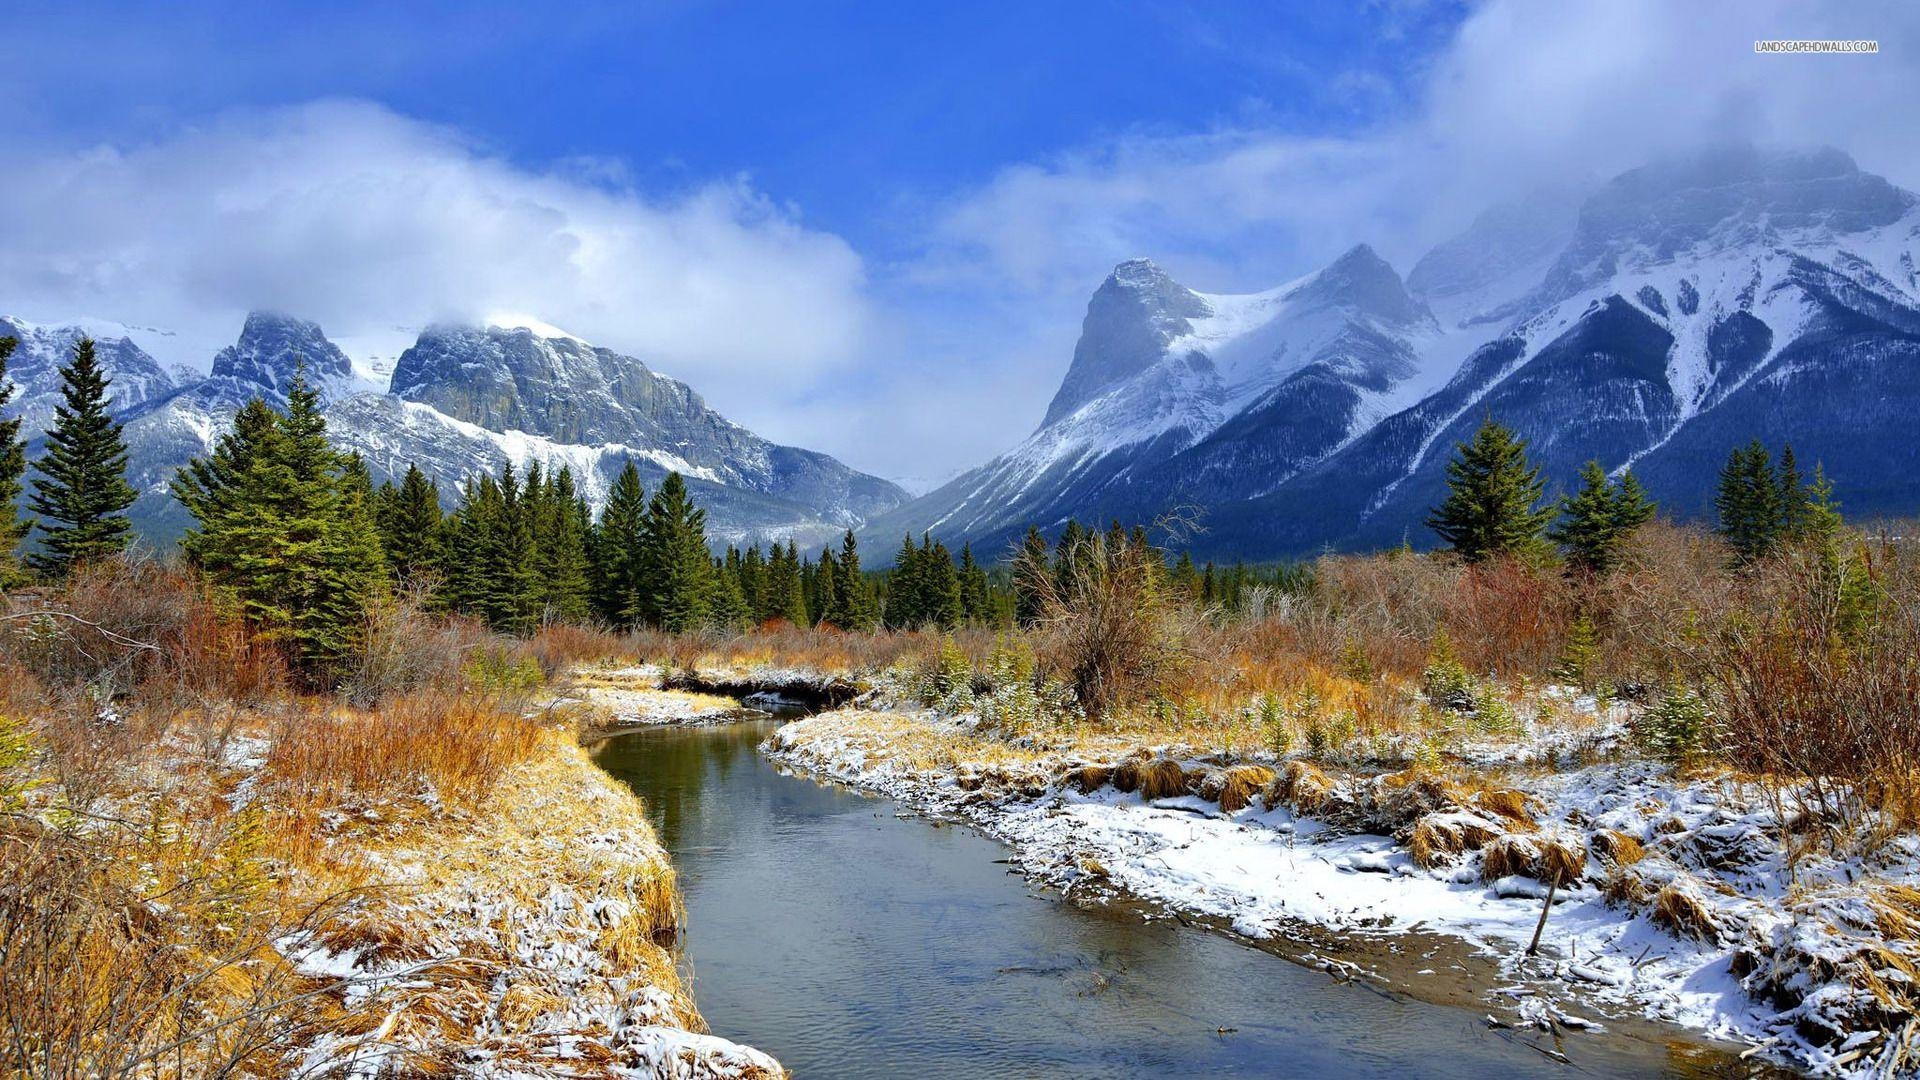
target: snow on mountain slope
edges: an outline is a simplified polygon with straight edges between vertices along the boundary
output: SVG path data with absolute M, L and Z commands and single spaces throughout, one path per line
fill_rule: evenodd
M 1920 504 L 1920 452 L 1905 433 L 1920 398 L 1920 198 L 1858 168 L 1844 153 L 1727 146 L 1633 170 L 1597 187 L 1576 208 L 1550 196 L 1492 210 L 1418 262 L 1406 285 L 1364 247 L 1318 274 L 1251 296 L 1217 297 L 1184 289 L 1144 260 L 1122 264 L 1093 297 L 1073 361 L 1045 424 L 1017 448 L 873 524 L 876 539 L 931 526 L 952 541 L 1007 542 L 1032 523 L 1051 530 L 1066 519 L 1151 521 L 1171 508 L 1198 508 L 1210 528 L 1194 545 L 1200 551 L 1262 559 L 1337 546 L 1432 542 L 1421 522 L 1443 490 L 1445 460 L 1487 415 L 1518 429 L 1552 484 L 1567 484 L 1589 458 L 1614 471 L 1631 466 L 1678 515 L 1701 514 L 1726 451 L 1755 437 L 1794 444 L 1803 461 L 1822 460 L 1850 513 L 1913 512 Z
M 1389 413 L 1393 403 L 1446 376 L 1421 364 L 1420 355 L 1449 356 L 1439 344 L 1447 338 L 1427 308 L 1407 293 L 1396 272 L 1362 244 L 1320 271 L 1258 294 L 1207 294 L 1184 288 L 1147 260 L 1132 260 L 1117 267 L 1091 299 L 1072 366 L 1041 428 L 1008 454 L 945 485 L 915 504 L 913 514 L 884 516 L 869 528 L 878 538 L 907 529 L 931 528 L 997 541 L 1034 523 L 1050 526 L 1071 516 L 1133 515 L 1136 508 L 1202 473 L 1211 483 L 1255 460 L 1262 477 L 1285 474 L 1350 439 L 1357 429 Z M 1273 445 L 1260 430 L 1232 429 L 1231 447 L 1219 446 L 1171 471 L 1162 469 L 1253 414 L 1288 414 L 1310 396 L 1323 406 L 1329 422 L 1310 440 Z
M 11 317 L 0 317 L 0 337 L 15 337 L 17 345 L 7 364 L 7 379 L 19 392 L 8 408 L 23 419 L 22 435 L 32 442 L 51 424 L 60 396 L 60 369 L 71 360 L 75 346 L 84 335 L 95 338 L 96 354 L 109 381 L 108 393 L 112 409 L 124 411 L 171 392 L 175 385 L 173 376 L 133 339 L 137 336 L 151 338 L 155 332 L 141 332 L 106 320 L 86 319 L 59 325 L 42 325 Z
M 758 543 L 791 538 L 810 545 L 837 539 L 843 530 L 908 500 L 905 491 L 886 481 L 857 472 L 827 455 L 770 442 L 712 411 L 687 385 L 654 373 L 636 359 L 598 348 L 537 320 L 503 316 L 491 327 L 428 327 L 393 362 L 398 394 L 370 384 L 368 365 L 356 363 L 313 322 L 274 312 L 250 312 L 237 339 L 214 355 L 209 375 L 180 385 L 135 343 L 101 336 L 98 343 L 130 452 L 129 478 L 140 495 L 131 513 L 147 540 L 164 547 L 189 524 L 168 492 L 177 468 L 209 450 L 240 407 L 256 396 L 283 407 L 297 370 L 319 389 L 333 442 L 366 456 L 376 479 L 397 478 L 417 463 L 438 483 L 450 503 L 467 477 L 506 465 L 570 468 L 596 507 L 626 461 L 633 460 L 650 488 L 676 470 L 706 510 L 715 540 Z M 24 390 L 18 405 L 33 436 L 50 420 L 59 385 L 58 371 L 86 326 L 41 327 L 18 320 L 0 320 L 0 334 L 21 339 L 8 373 Z

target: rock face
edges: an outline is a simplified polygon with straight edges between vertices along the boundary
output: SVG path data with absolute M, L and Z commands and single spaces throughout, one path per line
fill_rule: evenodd
M 175 390 L 175 379 L 125 333 L 111 336 L 118 327 L 103 325 L 42 326 L 0 316 L 0 337 L 14 337 L 18 344 L 7 362 L 7 379 L 20 391 L 7 408 L 23 419 L 23 437 L 34 442 L 53 421 L 54 407 L 61 401 L 59 369 L 68 362 L 79 339 L 90 334 L 95 337 L 96 355 L 110 381 L 108 391 L 113 410 L 122 413 Z
M 253 312 L 248 315 L 238 341 L 215 355 L 210 374 L 211 380 L 228 380 L 269 394 L 273 399 L 283 402 L 297 372 L 303 371 L 309 383 L 326 388 L 352 379 L 351 361 L 328 339 L 316 323 L 278 313 Z
M 820 544 L 907 500 L 906 492 L 886 481 L 853 470 L 828 455 L 772 443 L 714 413 L 688 386 L 652 372 L 639 361 L 562 335 L 519 328 L 446 326 L 429 328 L 399 360 L 391 393 L 376 392 L 355 379 L 350 360 L 314 323 L 279 313 L 250 313 L 235 343 L 216 354 L 209 376 L 181 385 L 128 339 L 98 339 L 130 450 L 129 478 L 141 495 L 131 514 L 147 542 L 165 547 L 190 524 L 168 490 L 176 468 L 209 449 L 240 407 L 256 396 L 282 406 L 298 370 L 321 391 L 332 440 L 365 456 L 378 483 L 417 464 L 437 482 L 450 503 L 466 477 L 507 464 L 570 468 L 596 503 L 629 459 L 635 462 L 649 488 L 678 470 L 707 512 L 715 541 Z M 85 327 L 44 328 L 0 320 L 0 332 L 21 338 L 9 372 L 21 387 L 30 435 L 43 430 L 58 392 L 58 367 Z
M 1493 210 L 1418 262 L 1406 283 L 1362 247 L 1309 278 L 1254 297 L 1213 297 L 1182 288 L 1145 262 L 1124 263 L 1097 293 L 1066 381 L 1040 429 L 1014 450 L 871 524 L 876 541 L 924 528 L 992 550 L 1034 524 L 1053 529 L 1067 519 L 1149 521 L 1179 507 L 1198 511 L 1207 530 L 1190 545 L 1201 555 L 1258 559 L 1300 555 L 1326 548 L 1432 543 L 1422 520 L 1442 494 L 1444 462 L 1486 415 L 1517 428 L 1553 485 L 1564 489 L 1589 458 L 1613 471 L 1630 466 L 1671 514 L 1708 515 L 1716 474 L 1730 449 L 1757 437 L 1823 465 L 1849 515 L 1901 514 L 1920 508 L 1919 452 L 1900 422 L 1920 407 L 1920 200 L 1833 151 L 1775 152 L 1734 145 L 1628 172 L 1598 189 L 1572 213 L 1550 198 Z

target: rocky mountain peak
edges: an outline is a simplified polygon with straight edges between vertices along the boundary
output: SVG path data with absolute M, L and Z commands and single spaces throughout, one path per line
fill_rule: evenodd
M 1573 239 L 1547 276 L 1540 300 L 1561 300 L 1621 271 L 1666 262 L 1685 255 L 1702 256 L 1731 249 L 1820 242 L 1889 225 L 1911 212 L 1920 199 L 1879 176 L 1860 170 L 1849 155 L 1835 149 L 1775 150 L 1730 143 L 1691 155 L 1664 160 L 1623 173 L 1600 188 L 1582 205 Z
M 344 353 L 328 339 L 318 324 L 278 312 L 254 311 L 248 314 L 236 344 L 221 350 L 214 358 L 210 376 L 215 379 L 230 379 L 264 389 L 283 399 L 297 372 L 304 363 L 307 381 L 318 386 L 351 378 L 351 363 Z
M 1340 304 L 1396 325 L 1409 325 L 1431 318 L 1426 308 L 1409 294 L 1399 274 L 1366 243 L 1355 246 L 1321 272 L 1296 295 L 1300 300 Z
M 1063 417 L 1114 386 L 1158 362 L 1168 342 L 1191 331 L 1190 319 L 1205 317 L 1213 312 L 1204 298 L 1176 282 L 1152 261 L 1140 257 L 1120 263 L 1091 297 L 1071 366 L 1046 414 L 1043 426 Z

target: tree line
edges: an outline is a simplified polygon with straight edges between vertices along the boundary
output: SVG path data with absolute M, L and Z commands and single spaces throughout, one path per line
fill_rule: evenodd
M 853 532 L 808 558 L 793 543 L 712 549 L 705 516 L 676 472 L 649 494 L 631 460 L 618 474 L 596 519 L 577 476 L 537 465 L 469 477 L 446 513 L 440 489 L 416 466 L 375 488 L 365 461 L 328 443 L 318 392 L 300 375 L 281 409 L 256 399 L 240 409 L 208 454 L 179 469 L 170 490 L 194 520 L 180 545 L 185 556 L 263 639 L 279 644 L 298 665 L 324 673 L 358 647 L 369 610 L 397 592 L 438 610 L 471 616 L 502 632 L 527 633 L 554 622 L 679 631 L 781 622 L 852 630 L 1034 624 L 1043 606 L 1031 567 L 1046 567 L 1053 593 L 1070 594 L 1091 537 L 1113 550 L 1151 551 L 1171 594 L 1215 611 L 1246 611 L 1260 595 L 1304 587 L 1307 571 L 1302 565 L 1203 567 L 1149 545 L 1145 529 L 1113 523 L 1103 536 L 1071 520 L 1054 542 L 1033 527 L 1008 566 L 987 567 L 963 544 L 958 555 L 929 534 L 906 537 L 890 571 L 864 572 Z M 78 564 L 124 552 L 131 539 L 127 447 L 109 408 L 108 383 L 90 339 L 81 339 L 61 373 L 61 397 L 40 458 L 27 462 L 18 419 L 0 419 L 0 587 L 16 586 L 31 574 L 58 581 Z M 1617 564 L 1631 535 L 1658 510 L 1629 469 L 1611 476 L 1595 461 L 1583 467 L 1578 488 L 1555 503 L 1543 503 L 1545 483 L 1514 432 L 1489 418 L 1447 464 L 1447 495 L 1427 521 L 1448 548 L 1471 563 L 1502 556 L 1536 559 L 1558 554 L 1576 571 L 1604 574 Z M 1784 542 L 1832 533 L 1841 522 L 1823 473 L 1804 478 L 1789 446 L 1777 460 L 1758 441 L 1733 451 L 1718 480 L 1718 527 L 1738 564 L 1759 559 Z M 4 368 L 16 342 L 0 338 L 0 408 L 12 399 Z M 22 520 L 15 507 L 24 493 L 33 520 Z M 16 553 L 31 533 L 35 549 L 22 561 Z
M 1629 468 L 1611 477 L 1598 462 L 1590 461 L 1581 470 L 1579 487 L 1556 502 L 1542 504 L 1545 482 L 1526 454 L 1527 444 L 1509 428 L 1487 417 L 1470 441 L 1458 444 L 1446 467 L 1447 495 L 1426 522 L 1465 561 L 1478 562 L 1497 557 L 1536 559 L 1558 552 L 1574 571 L 1605 575 L 1617 565 L 1635 531 L 1656 516 L 1657 508 Z M 1718 532 L 1727 543 L 1736 566 L 1748 565 L 1786 543 L 1831 538 L 1843 522 L 1829 482 L 1817 465 L 1810 479 L 1802 475 L 1790 445 L 1783 447 L 1777 462 L 1758 439 L 1732 451 L 1718 478 L 1715 502 Z

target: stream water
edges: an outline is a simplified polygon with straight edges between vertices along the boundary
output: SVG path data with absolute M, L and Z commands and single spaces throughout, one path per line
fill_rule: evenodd
M 1542 1036 L 1489 1029 L 1483 1008 L 1436 1005 L 1328 975 L 1204 929 L 1165 919 L 1146 921 L 1125 906 L 1081 906 L 1030 886 L 1006 868 L 1007 848 L 967 828 L 912 817 L 890 802 L 783 773 L 756 750 L 775 722 L 753 721 L 711 726 L 654 728 L 607 739 L 593 750 L 599 764 L 641 794 L 677 866 L 688 909 L 686 953 L 696 999 L 715 1033 L 773 1053 L 800 1078 L 1351 1076 L 1733 1076 L 1747 1067 L 1721 1051 L 1638 1024 L 1635 1033 L 1577 1034 L 1562 1044 L 1573 1066 L 1552 1061 L 1525 1042 Z

